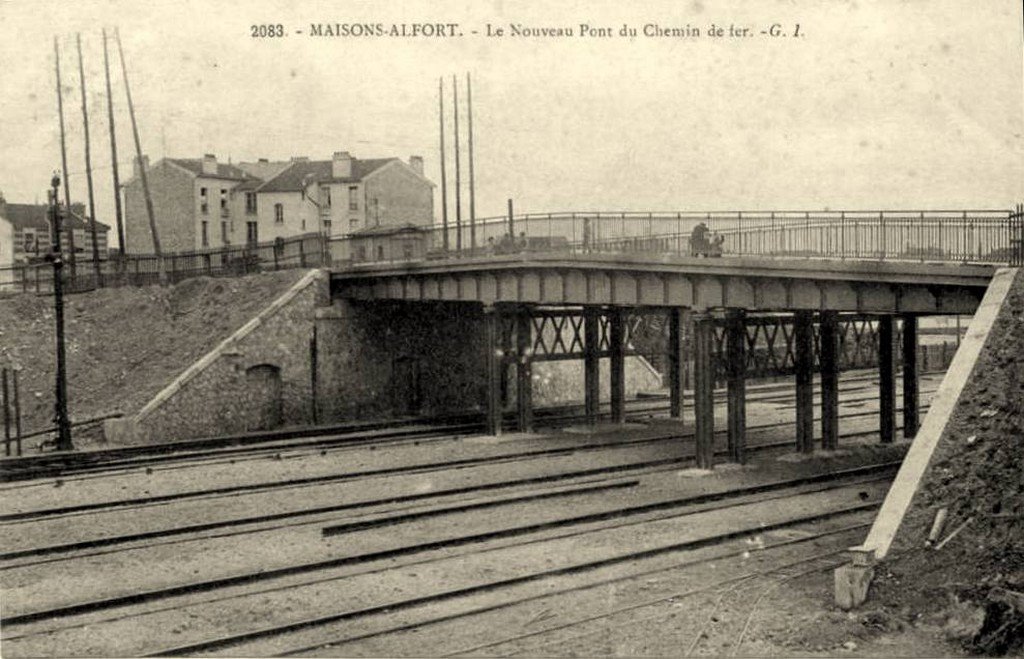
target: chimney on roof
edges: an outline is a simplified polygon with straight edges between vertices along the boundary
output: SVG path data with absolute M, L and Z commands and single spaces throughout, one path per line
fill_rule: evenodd
M 140 162 L 138 156 L 133 162 L 133 170 L 135 178 L 139 178 L 141 176 L 142 168 L 143 166 L 147 171 L 149 168 L 149 157 L 146 155 L 142 155 L 141 158 L 142 167 L 140 167 Z
M 349 178 L 353 176 L 352 167 L 352 158 L 348 151 L 342 151 L 333 153 L 332 164 L 332 178 Z
M 409 159 L 409 166 L 416 172 L 422 176 L 424 173 L 424 161 L 422 156 L 416 155 L 411 155 Z
M 217 160 L 215 154 L 204 154 L 202 161 L 202 173 L 205 175 L 217 175 Z

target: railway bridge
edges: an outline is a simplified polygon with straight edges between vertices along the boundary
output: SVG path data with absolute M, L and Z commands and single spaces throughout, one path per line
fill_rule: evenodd
M 370 261 L 358 259 L 346 241 L 332 241 L 331 295 L 336 305 L 317 322 L 329 344 L 332 321 L 362 321 L 364 333 L 400 333 L 415 323 L 433 324 L 414 352 L 433 367 L 405 366 L 402 373 L 364 373 L 399 385 L 426 377 L 429 389 L 460 390 L 484 410 L 490 433 L 500 433 L 503 411 L 513 398 L 519 429 L 529 431 L 533 426 L 532 365 L 543 360 L 581 359 L 585 414 L 591 424 L 598 418 L 603 361 L 607 359 L 612 421 L 625 419 L 625 357 L 635 350 L 634 335 L 643 318 L 660 318 L 672 417 L 683 416 L 684 364 L 691 361 L 698 467 L 713 467 L 715 352 L 720 351 L 728 386 L 728 439 L 732 459 L 743 461 L 745 426 L 745 379 L 757 365 L 759 342 L 783 341 L 796 379 L 797 448 L 808 453 L 814 447 L 813 373 L 820 371 L 822 446 L 834 449 L 838 439 L 838 378 L 850 323 L 868 318 L 877 331 L 880 386 L 879 432 L 883 443 L 895 440 L 896 366 L 902 361 L 904 434 L 912 438 L 918 426 L 918 318 L 931 314 L 973 314 L 998 266 L 1022 261 L 1022 212 L 964 212 L 668 215 L 632 217 L 581 213 L 497 218 L 469 227 L 435 231 L 425 255 Z M 692 228 L 700 223 L 719 237 L 720 253 L 709 256 L 691 242 Z

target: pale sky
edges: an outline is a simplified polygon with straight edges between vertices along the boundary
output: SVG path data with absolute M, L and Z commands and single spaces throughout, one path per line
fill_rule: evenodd
M 72 198 L 86 201 L 81 104 L 74 34 L 82 31 L 87 80 L 97 216 L 113 225 L 113 204 L 100 28 L 120 26 L 144 150 L 151 157 L 196 157 L 213 152 L 220 160 L 285 159 L 299 154 L 323 160 L 339 149 L 360 157 L 424 155 L 427 176 L 439 184 L 437 77 L 446 76 L 449 185 L 453 187 L 450 75 L 473 74 L 477 215 L 503 214 L 507 197 L 515 199 L 517 211 L 1005 208 L 1024 200 L 1024 60 L 1020 0 L 813 1 L 809 0 L 524 3 L 508 1 L 225 2 L 177 0 L 152 2 L 0 0 L 0 188 L 10 202 L 43 201 L 51 172 L 60 164 L 52 37 L 61 42 Z M 533 27 L 621 27 L 741 25 L 758 32 L 778 22 L 790 33 L 797 22 L 803 37 L 707 38 L 487 38 L 488 23 L 508 30 L 511 22 Z M 458 22 L 461 38 L 330 38 L 309 36 L 310 23 Z M 124 180 L 130 175 L 133 146 L 116 50 L 112 50 L 119 159 Z M 290 35 L 283 39 L 251 38 L 251 24 L 282 23 Z M 465 150 L 465 107 L 460 125 Z

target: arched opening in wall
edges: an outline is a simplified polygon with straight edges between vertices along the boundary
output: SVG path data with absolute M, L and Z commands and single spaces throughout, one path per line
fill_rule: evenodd
M 260 364 L 248 368 L 246 372 L 246 430 L 267 430 L 280 427 L 283 422 L 283 404 L 281 374 L 281 369 L 277 366 L 270 364 Z
M 394 413 L 398 415 L 415 415 L 420 413 L 422 405 L 422 398 L 420 388 L 421 377 L 419 361 L 412 357 L 404 356 L 395 359 L 393 363 L 392 401 Z

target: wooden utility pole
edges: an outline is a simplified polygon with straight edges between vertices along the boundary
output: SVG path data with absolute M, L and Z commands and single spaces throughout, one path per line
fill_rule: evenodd
M 467 93 L 468 129 L 469 199 L 470 205 L 470 236 L 471 248 L 475 250 L 477 246 L 475 218 L 475 190 L 474 167 L 473 131 L 472 97 L 470 75 L 467 71 L 466 75 Z
M 111 83 L 107 39 L 105 28 L 102 32 L 106 87 L 108 101 L 108 119 L 111 149 L 111 157 L 115 202 L 115 208 L 116 228 L 119 246 L 119 253 L 122 259 L 122 264 L 125 251 L 125 242 L 121 201 L 116 138 Z
M 60 59 L 58 41 L 57 37 L 54 37 L 54 44 L 56 68 L 56 84 L 60 131 L 61 156 L 62 160 L 64 195 L 66 204 L 69 210 L 71 206 L 71 199 L 69 189 L 69 175 L 67 163 L 65 131 L 62 97 L 62 84 L 60 70 Z M 73 229 L 69 224 L 68 234 L 69 264 L 71 277 L 75 278 L 76 270 L 75 249 Z M 53 226 L 51 230 L 57 230 Z
M 452 78 L 453 82 L 454 139 L 455 153 L 455 192 L 456 214 L 456 228 L 457 232 L 456 241 L 456 250 L 461 253 L 462 245 L 461 202 L 461 186 L 459 140 L 457 79 L 453 74 Z
M 101 285 L 101 276 L 97 236 L 91 165 L 91 156 L 89 130 L 89 122 L 87 108 L 87 93 L 84 72 L 84 66 L 81 47 L 81 38 L 79 32 L 76 36 L 76 41 L 79 64 L 85 144 L 85 155 L 87 186 L 92 248 L 93 268 L 97 286 Z
M 115 38 L 117 42 L 123 78 L 131 121 L 137 161 L 139 163 L 140 179 L 143 187 L 146 209 L 154 247 L 154 252 L 157 258 L 160 285 L 166 285 L 167 281 L 166 273 L 162 255 L 151 195 L 148 184 L 148 177 L 143 159 L 139 136 L 131 93 L 119 31 L 115 27 Z
M 447 187 L 446 176 L 445 151 L 445 128 L 444 121 L 443 78 L 439 78 L 439 112 L 440 134 L 440 157 L 441 179 L 442 209 L 443 245 L 445 252 L 449 251 L 450 243 L 448 227 Z

